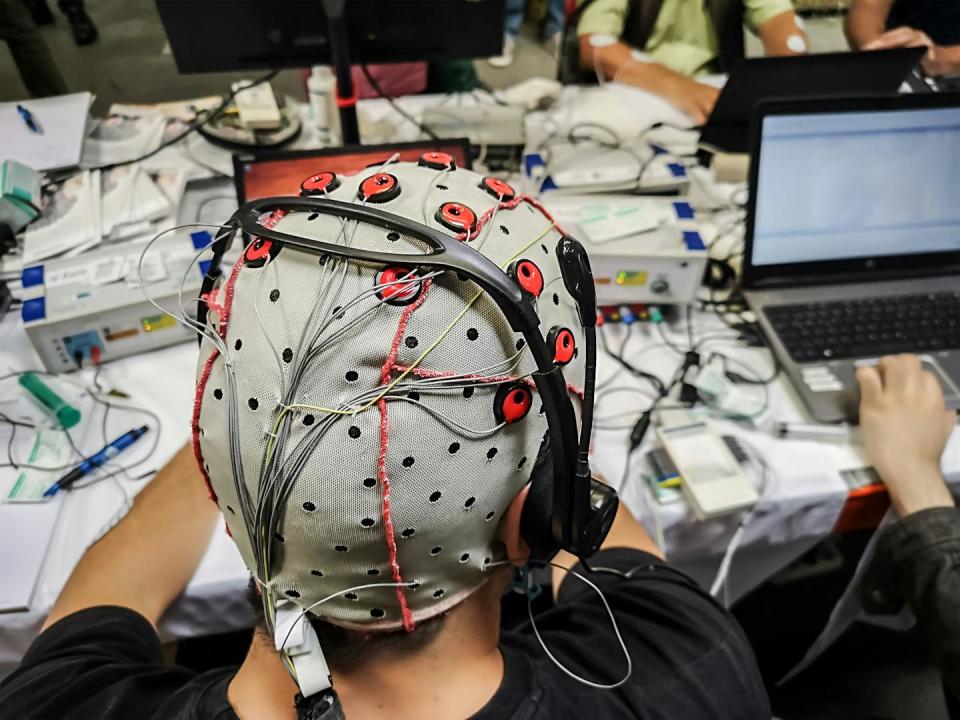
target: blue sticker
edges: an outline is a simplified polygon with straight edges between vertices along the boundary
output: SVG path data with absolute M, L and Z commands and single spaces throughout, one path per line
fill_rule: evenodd
M 659 145 L 652 143 L 648 143 L 648 144 L 654 155 L 663 155 L 668 153 L 667 149 Z
M 213 260 L 203 260 L 198 263 L 198 267 L 201 275 L 201 277 L 205 277 L 210 269 Z
M 697 231 L 683 231 L 683 240 L 685 247 L 689 250 L 705 250 L 706 247 L 700 235 Z
M 22 304 L 21 311 L 22 321 L 27 322 L 41 320 L 45 319 L 45 297 L 40 297 L 27 300 Z
M 678 219 L 694 219 L 694 211 L 689 203 L 683 201 L 673 202 L 675 213 Z
M 199 250 L 206 247 L 211 244 L 213 239 L 210 233 L 204 229 L 200 231 L 192 232 L 190 235 L 194 249 Z
M 684 166 L 678 163 L 668 163 L 667 166 L 671 173 L 672 177 L 686 177 L 686 170 Z
M 36 265 L 30 267 L 24 268 L 21 275 L 22 285 L 24 288 L 36 286 L 44 284 L 44 265 Z

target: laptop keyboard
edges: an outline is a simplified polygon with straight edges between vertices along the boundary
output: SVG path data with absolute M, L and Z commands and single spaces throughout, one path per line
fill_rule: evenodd
M 876 356 L 904 352 L 929 352 L 960 347 L 960 293 L 942 292 L 941 293 L 871 298 L 829 302 L 768 306 L 763 310 L 793 360 L 800 362 Z

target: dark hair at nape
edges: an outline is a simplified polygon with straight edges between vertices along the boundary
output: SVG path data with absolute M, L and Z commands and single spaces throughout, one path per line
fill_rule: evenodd
M 444 624 L 445 613 L 417 623 L 415 631 L 409 633 L 401 629 L 387 632 L 369 632 L 344 628 L 324 621 L 310 615 L 310 622 L 316 632 L 327 662 L 332 670 L 347 673 L 354 671 L 368 662 L 385 657 L 401 658 L 415 654 L 430 645 L 437 637 Z M 251 576 L 246 593 L 246 597 L 255 619 L 255 630 L 262 632 L 265 637 L 269 637 L 263 613 L 263 604 L 256 584 Z

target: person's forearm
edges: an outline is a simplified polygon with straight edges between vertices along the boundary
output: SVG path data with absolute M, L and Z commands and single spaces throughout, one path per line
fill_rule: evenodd
M 581 37 L 581 64 L 585 69 L 599 72 L 604 80 L 621 82 L 635 86 L 661 96 L 668 96 L 676 83 L 686 78 L 658 63 L 638 61 L 633 55 L 634 51 L 630 46 L 621 41 L 601 47 L 593 47 L 586 38 Z
M 877 4 L 861 0 L 860 2 L 854 2 L 847 14 L 844 24 L 844 32 L 851 48 L 855 50 L 861 49 L 884 33 L 887 14 L 887 10 Z
M 785 11 L 771 18 L 761 25 L 758 30 L 764 49 L 765 55 L 769 57 L 776 57 L 808 53 L 808 40 L 805 33 L 800 27 L 796 14 L 791 11 Z
M 186 445 L 136 498 L 133 508 L 114 528 L 87 550 L 74 570 L 57 600 L 44 626 L 81 609 L 102 605 L 114 605 L 128 607 L 140 613 L 154 624 L 183 589 L 194 573 L 208 545 L 219 511 L 215 503 L 211 502 L 190 447 Z
M 936 59 L 934 63 L 929 63 L 928 71 L 934 75 L 955 75 L 960 74 L 960 45 L 953 45 L 951 46 L 937 46 L 934 51 Z

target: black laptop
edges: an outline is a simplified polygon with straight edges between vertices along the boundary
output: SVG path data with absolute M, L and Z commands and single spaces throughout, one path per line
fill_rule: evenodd
M 772 98 L 796 98 L 831 95 L 878 95 L 896 92 L 922 58 L 926 48 L 905 48 L 879 51 L 833 53 L 746 59 L 733 67 L 701 135 L 700 144 L 705 150 L 745 154 L 749 148 L 749 124 L 752 110 L 758 102 Z

